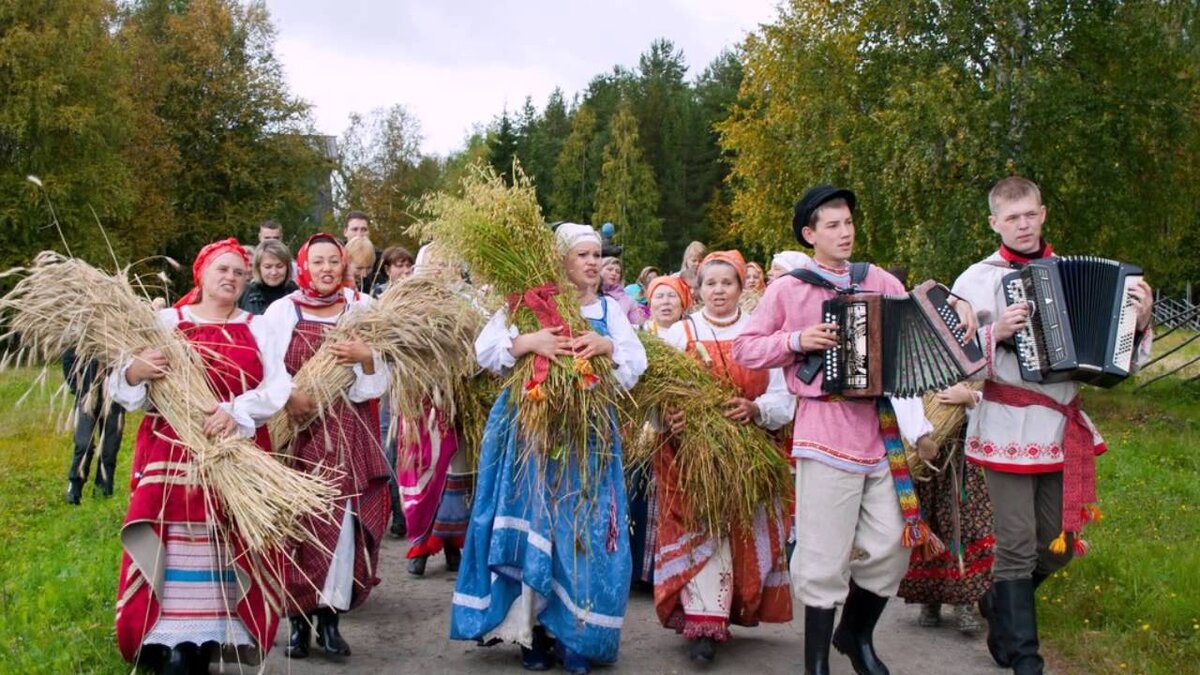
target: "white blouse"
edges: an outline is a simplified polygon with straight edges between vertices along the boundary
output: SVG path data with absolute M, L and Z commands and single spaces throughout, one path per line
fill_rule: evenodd
M 716 326 L 705 318 L 703 311 L 698 311 L 674 324 L 666 330 L 660 330 L 659 337 L 679 351 L 685 351 L 687 347 L 687 328 L 692 328 L 694 340 L 722 341 L 732 341 L 741 334 L 750 319 L 749 313 L 743 311 L 737 321 L 728 326 Z M 788 391 L 782 368 L 770 368 L 767 390 L 753 401 L 759 409 L 754 423 L 769 430 L 775 430 L 792 421 L 796 406 L 795 396 Z
M 296 325 L 299 319 L 298 307 L 306 320 L 315 321 L 332 326 L 338 324 L 342 318 L 354 313 L 364 311 L 370 307 L 372 300 L 369 295 L 345 288 L 343 292 L 345 300 L 344 311 L 335 317 L 321 317 L 307 312 L 287 297 L 282 298 L 271 304 L 260 318 L 267 325 L 269 330 L 281 336 L 285 350 L 290 342 Z M 352 369 L 355 375 L 355 380 L 347 393 L 350 400 L 357 403 L 379 398 L 387 391 L 390 370 L 376 350 L 372 349 L 374 372 L 368 376 L 359 363 L 353 364 Z
M 258 386 L 237 396 L 231 401 L 219 402 L 218 406 L 234 419 L 242 436 L 253 437 L 257 427 L 263 424 L 283 408 L 290 396 L 293 384 L 284 367 L 283 357 L 288 341 L 260 318 L 243 311 L 229 321 L 214 321 L 198 317 L 188 305 L 180 309 L 187 320 L 196 324 L 249 324 L 249 329 L 257 344 L 265 375 Z M 144 406 L 147 398 L 147 384 L 130 385 L 125 377 L 133 358 L 109 374 L 107 380 L 108 390 L 113 400 L 127 410 L 134 410 Z M 159 324 L 168 331 L 174 331 L 179 323 L 180 310 L 166 308 L 156 313 Z
M 607 324 L 609 336 L 614 345 L 612 360 L 614 364 L 614 374 L 620 386 L 627 390 L 633 387 L 647 366 L 645 351 L 634 330 L 618 303 L 611 298 L 603 297 L 580 309 L 584 318 L 599 319 L 604 315 L 605 309 L 602 302 L 607 304 Z M 509 324 L 506 308 L 500 308 L 485 326 L 476 340 L 475 345 L 477 360 L 480 366 L 496 374 L 503 374 L 514 366 L 517 360 L 511 353 L 513 341 L 519 334 L 517 327 Z

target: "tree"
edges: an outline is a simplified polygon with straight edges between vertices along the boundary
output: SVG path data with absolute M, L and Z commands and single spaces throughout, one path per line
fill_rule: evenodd
M 625 103 L 619 107 L 610 124 L 609 143 L 604 147 L 601 173 L 596 189 L 594 223 L 612 222 L 616 228 L 617 242 L 624 246 L 623 258 L 628 269 L 639 270 L 646 265 L 662 265 L 661 255 L 665 249 L 662 233 L 662 223 L 656 214 L 659 198 L 652 171 L 645 159 L 639 143 L 637 121 L 629 104 Z
M 1061 251 L 1107 255 L 1143 264 L 1161 284 L 1195 278 L 1200 262 L 1170 255 L 1194 235 L 1200 198 L 1200 125 L 1200 56 L 1195 47 L 1196 16 L 1182 3 L 1038 3 L 1004 0 L 976 3 L 896 3 L 885 0 L 794 0 L 783 7 L 777 20 L 746 40 L 744 80 L 730 119 L 718 125 L 723 148 L 733 156 L 735 234 L 770 250 L 790 245 L 791 204 L 807 187 L 823 181 L 847 185 L 860 192 L 858 257 L 882 262 L 909 264 L 917 274 L 948 280 L 996 245 L 986 219 L 986 191 L 1000 177 L 1017 172 L 1040 183 L 1050 214 L 1046 234 Z
M 549 196 L 550 216 L 552 220 L 567 220 L 586 223 L 590 221 L 593 208 L 593 196 L 595 192 L 595 173 L 591 166 L 594 157 L 593 140 L 595 136 L 595 115 L 587 105 L 581 105 L 573 115 L 570 134 L 565 141 L 556 163 L 553 191 Z
M 110 35 L 117 8 L 109 0 L 82 0 L 68 3 L 39 1 L 6 3 L 0 13 L 0 144 L 0 265 L 26 264 L 37 251 L 48 248 L 63 249 L 47 203 L 51 203 L 72 253 L 98 261 L 110 261 L 97 221 L 110 229 L 129 220 L 138 198 L 134 177 L 121 149 L 133 136 L 134 122 L 126 86 L 127 62 Z M 128 256 L 133 243 L 114 236 L 117 254 Z M 27 179 L 28 175 L 39 178 L 42 188 Z
M 699 223 L 704 197 L 689 204 L 688 170 L 689 152 L 695 146 L 688 141 L 692 130 L 692 95 L 685 80 L 687 68 L 683 55 L 670 40 L 660 39 L 652 43 L 649 50 L 640 56 L 634 89 L 633 104 L 647 158 L 652 166 L 660 197 L 658 212 L 663 221 L 663 231 L 671 258 L 679 257 L 688 243 L 703 234 Z
M 419 120 L 402 105 L 396 104 L 386 108 L 375 109 L 366 115 L 352 114 L 350 124 L 342 136 L 340 174 L 343 211 L 360 210 L 371 215 L 373 235 L 379 245 L 400 241 L 407 244 L 417 243 L 406 238 L 404 232 L 413 221 L 414 202 L 425 192 L 436 189 L 441 179 L 441 164 L 434 158 L 422 156 L 420 151 L 421 133 Z
M 519 139 L 511 119 L 505 109 L 488 135 L 489 162 L 508 183 L 512 184 L 512 169 L 513 161 L 517 155 Z
M 130 157 L 149 208 L 134 217 L 135 222 L 153 222 L 161 230 L 151 239 L 158 251 L 188 261 L 200 246 L 218 236 L 236 235 L 253 242 L 259 221 L 272 216 L 292 226 L 316 227 L 311 218 L 317 195 L 316 182 L 333 167 L 312 135 L 307 104 L 288 93 L 280 65 L 273 52 L 274 30 L 262 4 L 243 5 L 233 0 L 146 0 L 130 5 L 116 35 L 132 64 L 130 91 L 141 121 L 133 146 L 140 150 Z

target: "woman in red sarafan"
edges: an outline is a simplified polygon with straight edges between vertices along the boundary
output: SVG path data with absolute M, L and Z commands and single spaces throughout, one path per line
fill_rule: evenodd
M 281 609 L 276 559 L 251 560 L 225 526 L 211 494 L 203 487 L 188 484 L 190 450 L 178 442 L 176 432 L 151 408 L 144 417 L 135 442 L 130 503 L 120 538 L 124 549 L 118 586 L 116 633 L 119 646 L 126 660 L 173 672 L 204 668 L 225 647 L 232 658 L 252 663 L 264 656 L 272 644 Z M 201 356 L 212 389 L 220 404 L 206 418 L 203 431 L 211 437 L 242 434 L 268 452 L 270 444 L 264 424 L 288 399 L 292 384 L 283 369 L 282 344 L 252 315 L 236 306 L 250 273 L 248 256 L 234 238 L 204 246 L 192 267 L 196 287 L 174 306 L 157 313 L 163 327 L 181 332 Z M 129 410 L 144 406 L 147 398 L 147 382 L 162 377 L 171 366 L 159 350 L 149 349 L 110 374 L 108 385 L 114 401 Z
M 786 557 L 787 522 L 783 504 L 762 504 L 751 527 L 734 529 L 729 535 L 718 537 L 687 528 L 688 496 L 679 490 L 674 461 L 675 449 L 669 440 L 653 463 L 660 497 L 654 573 L 655 607 L 662 625 L 678 630 L 690 641 L 689 658 L 704 665 L 715 658 L 716 644 L 730 639 L 729 625 L 754 626 L 761 622 L 782 623 L 792 620 L 791 586 Z M 726 416 L 739 422 L 776 430 L 791 421 L 795 404 L 779 369 L 753 370 L 739 366 L 732 358 L 732 344 L 750 318 L 739 306 L 745 275 L 745 262 L 738 251 L 722 251 L 709 254 L 699 266 L 698 279 L 704 306 L 660 334 L 665 342 L 694 356 L 737 389 L 741 396 L 729 400 Z M 667 419 L 668 428 L 676 427 L 680 421 Z
M 391 474 L 381 443 L 376 399 L 386 390 L 388 376 L 385 364 L 361 339 L 355 337 L 330 345 L 331 353 L 354 370 L 355 380 L 347 392 L 317 416 L 313 399 L 305 392 L 293 390 L 286 407 L 291 418 L 312 422 L 294 438 L 287 451 L 296 469 L 330 476 L 340 489 L 331 520 L 311 518 L 304 525 L 317 541 L 300 543 L 289 550 L 284 572 L 291 631 L 286 652 L 291 659 L 307 657 L 315 617 L 316 641 L 328 657 L 342 658 L 350 655 L 350 648 L 339 632 L 339 614 L 361 606 L 377 583 L 379 545 L 391 513 L 388 480 Z M 273 303 L 261 317 L 286 345 L 283 359 L 287 372 L 294 376 L 325 342 L 327 331 L 352 313 L 367 309 L 372 299 L 353 289 L 347 276 L 345 249 L 329 234 L 315 234 L 297 251 L 299 290 Z

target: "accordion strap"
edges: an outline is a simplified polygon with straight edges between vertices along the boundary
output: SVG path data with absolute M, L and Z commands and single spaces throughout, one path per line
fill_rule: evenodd
M 846 294 L 858 292 L 857 285 L 864 280 L 870 268 L 870 264 L 865 262 L 852 262 L 850 266 L 850 285 L 845 288 L 839 288 L 827 279 L 807 268 L 798 268 L 790 271 L 789 275 L 804 282 L 841 293 Z

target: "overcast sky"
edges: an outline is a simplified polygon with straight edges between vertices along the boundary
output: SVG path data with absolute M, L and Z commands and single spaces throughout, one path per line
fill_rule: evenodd
M 760 24 L 774 19 L 778 0 L 615 0 L 592 2 L 572 0 L 441 0 L 265 0 L 278 32 L 276 48 L 293 92 L 313 104 L 316 125 L 323 134 L 342 135 L 350 114 L 401 103 L 421 121 L 424 152 L 444 155 L 462 146 L 473 124 L 488 122 L 505 107 L 519 110 L 528 94 L 540 110 L 553 87 L 560 86 L 569 100 L 596 75 L 610 71 L 615 64 L 632 68 L 653 40 L 665 36 L 683 51 L 691 77 L 699 73 L 723 48 L 734 45 Z

